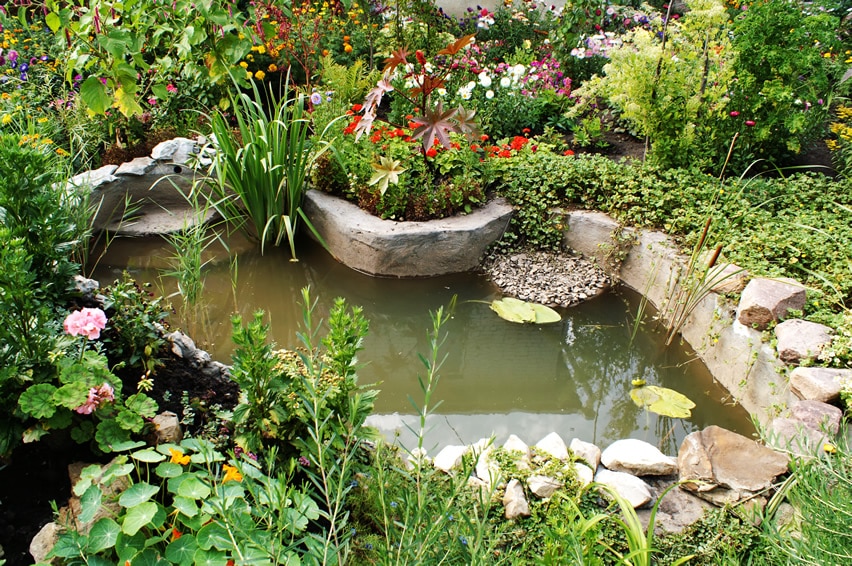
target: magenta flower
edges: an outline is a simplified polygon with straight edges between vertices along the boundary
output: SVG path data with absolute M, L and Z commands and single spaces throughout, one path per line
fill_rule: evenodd
M 753 127 L 756 123 L 755 121 L 751 120 L 747 120 L 744 122 L 747 127 Z
M 84 308 L 79 311 L 72 312 L 66 318 L 63 324 L 64 331 L 73 336 L 85 336 L 91 340 L 98 339 L 100 335 L 100 331 L 105 328 L 107 319 L 105 314 L 100 308 Z
M 739 116 L 739 112 L 737 111 L 732 111 L 728 114 L 732 117 L 736 117 Z
M 176 86 L 170 83 L 166 86 L 166 88 L 167 92 L 173 94 L 178 92 L 178 90 Z

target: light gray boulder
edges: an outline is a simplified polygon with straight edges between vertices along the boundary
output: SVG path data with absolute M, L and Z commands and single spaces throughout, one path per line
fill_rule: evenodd
M 742 293 L 737 311 L 737 320 L 746 327 L 764 330 L 772 322 L 784 319 L 791 310 L 803 310 L 806 300 L 806 292 L 804 287 L 793 279 L 783 278 L 775 279 L 757 278 L 751 280 L 746 286 Z
M 814 367 L 797 367 L 789 374 L 791 391 L 799 398 L 830 403 L 837 402 L 844 383 L 852 383 L 852 370 Z
M 540 475 L 532 475 L 527 480 L 527 484 L 530 490 L 530 492 L 540 498 L 550 498 L 555 492 L 563 487 L 564 483 L 551 477 Z
M 804 360 L 816 358 L 825 346 L 831 342 L 832 329 L 828 326 L 799 319 L 794 319 L 779 323 L 775 329 L 775 335 L 777 339 L 777 350 L 780 359 L 788 363 L 797 364 Z
M 154 159 L 147 157 L 139 157 L 128 162 L 122 163 L 114 173 L 117 176 L 141 176 L 146 174 L 156 166 Z
M 173 139 L 162 142 L 153 148 L 151 155 L 152 159 L 158 161 L 164 161 L 181 165 L 186 164 L 189 160 L 191 156 L 197 153 L 198 147 L 195 141 L 184 137 L 178 137 Z
M 594 481 L 594 476 L 595 472 L 587 465 L 581 462 L 572 462 L 570 465 L 574 471 L 581 487 L 586 487 Z
M 467 446 L 453 445 L 447 445 L 433 458 L 433 466 L 437 469 L 448 473 L 460 465 L 463 457 L 469 449 Z
M 569 446 L 570 451 L 578 458 L 589 466 L 592 470 L 596 470 L 601 461 L 601 451 L 599 447 L 594 444 L 583 441 L 577 438 L 573 438 Z
M 768 444 L 780 450 L 789 452 L 796 456 L 805 458 L 817 456 L 823 452 L 823 446 L 831 441 L 825 433 L 811 428 L 797 418 L 779 417 L 772 420 L 767 430 Z
M 614 442 L 601 453 L 601 464 L 610 470 L 623 472 L 638 476 L 656 475 L 655 476 L 676 474 L 678 469 L 676 460 L 664 454 L 654 446 L 644 441 L 636 439 L 625 439 Z
M 174 443 L 179 443 L 183 436 L 178 415 L 170 411 L 164 411 L 151 419 L 154 426 L 155 444 Z
M 94 189 L 110 183 L 118 179 L 113 173 L 118 169 L 118 166 L 112 164 L 103 166 L 97 169 L 84 172 L 73 177 L 69 180 L 69 184 L 74 187 Z
M 514 519 L 520 517 L 526 517 L 530 516 L 529 504 L 526 498 L 523 486 L 518 479 L 513 479 L 507 484 L 504 496 L 502 501 L 504 506 L 504 515 L 506 519 Z
M 795 419 L 800 421 L 810 428 L 833 435 L 838 433 L 842 416 L 842 412 L 839 408 L 829 404 L 817 401 L 809 400 L 800 400 L 792 403 L 790 407 L 791 411 L 791 416 Z
M 563 461 L 568 459 L 569 457 L 568 449 L 563 440 L 556 432 L 552 432 L 536 443 L 535 448 L 537 455 L 546 455 Z
M 603 468 L 598 470 L 594 477 L 594 482 L 608 486 L 621 496 L 635 509 L 646 505 L 652 501 L 653 497 L 650 487 L 647 483 L 633 475 L 623 472 L 613 471 Z

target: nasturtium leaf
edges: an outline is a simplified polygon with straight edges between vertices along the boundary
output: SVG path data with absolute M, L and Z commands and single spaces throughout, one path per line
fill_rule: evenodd
M 145 446 L 145 442 L 136 440 L 127 440 L 125 441 L 113 443 L 111 447 L 113 452 L 121 452 L 131 450 Z
M 211 491 L 210 487 L 205 484 L 195 477 L 190 477 L 181 483 L 177 491 L 177 495 L 183 496 L 193 499 L 205 499 L 210 495 Z
M 78 519 L 81 523 L 88 523 L 92 521 L 100 508 L 102 500 L 102 493 L 101 488 L 97 485 L 90 485 L 85 491 L 80 499 L 81 509 Z
M 544 305 L 522 301 L 511 297 L 507 297 L 502 299 L 493 301 L 490 306 L 500 317 L 507 321 L 519 323 L 530 323 L 543 324 L 561 321 L 560 315 L 555 311 Z
M 122 532 L 131 536 L 136 534 L 142 528 L 151 522 L 157 513 L 158 509 L 157 502 L 148 501 L 136 506 L 129 508 L 122 524 Z
M 202 549 L 207 550 L 214 548 L 221 550 L 226 550 L 232 547 L 232 543 L 229 534 L 222 526 L 215 522 L 211 522 L 201 528 L 197 534 L 197 540 L 198 544 Z
M 106 558 L 98 556 L 88 556 L 86 559 L 86 566 L 114 566 L 115 562 Z
M 175 496 L 172 503 L 173 507 L 179 512 L 187 517 L 195 517 L 199 512 L 198 506 L 196 500 L 181 496 Z
M 131 454 L 132 458 L 139 461 L 149 463 L 156 463 L 164 461 L 167 458 L 162 454 L 153 449 L 146 449 L 144 450 L 138 451 Z
M 227 556 L 225 553 L 212 550 L 198 549 L 193 556 L 193 564 L 196 566 L 219 566 L 227 561 Z
M 194 536 L 190 534 L 186 534 L 169 543 L 165 551 L 165 558 L 173 564 L 192 564 L 194 554 L 198 549 L 198 545 Z
M 660 415 L 675 418 L 688 418 L 691 414 L 691 409 L 695 407 L 695 403 L 682 394 L 671 389 L 655 386 L 647 386 L 635 388 L 630 393 L 631 398 L 637 406 L 641 407 Z
M 183 468 L 180 464 L 169 462 L 162 462 L 155 468 L 155 472 L 159 477 L 164 478 L 171 478 L 179 476 L 183 472 Z
M 134 566 L 171 566 L 171 563 L 162 557 L 160 555 L 157 551 L 151 548 L 147 548 L 134 558 L 131 563 Z
M 99 520 L 93 525 L 89 534 L 89 543 L 88 550 L 91 555 L 113 547 L 116 543 L 120 531 L 120 526 L 112 518 L 106 517 Z
M 112 99 L 109 95 L 105 84 L 97 76 L 93 75 L 87 78 L 80 86 L 80 95 L 83 101 L 90 111 L 96 114 L 103 114 L 109 108 L 112 103 Z
M 123 492 L 119 498 L 119 505 L 126 508 L 135 507 L 151 499 L 155 494 L 159 492 L 159 487 L 146 482 L 142 482 L 133 485 Z
M 37 384 L 30 387 L 20 395 L 18 403 L 23 412 L 37 419 L 47 418 L 53 415 L 56 410 L 56 405 L 53 400 L 53 394 L 56 390 L 55 386 L 48 384 Z

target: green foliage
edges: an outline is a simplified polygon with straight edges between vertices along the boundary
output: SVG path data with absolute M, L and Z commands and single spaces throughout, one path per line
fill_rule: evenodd
M 199 440 L 185 440 L 178 445 L 167 444 L 141 450 L 117 458 L 102 469 L 98 464 L 84 469 L 74 491 L 81 499 L 81 520 L 91 520 L 107 505 L 116 511 L 95 521 L 87 534 L 72 528 L 61 535 L 50 553 L 67 564 L 87 564 L 150 563 L 186 565 L 233 562 L 258 564 L 298 564 L 300 555 L 308 555 L 315 546 L 307 536 L 308 526 L 321 515 L 317 505 L 305 492 L 293 486 L 291 476 L 272 469 L 265 469 L 250 459 L 227 459 L 210 444 Z M 126 488 L 122 491 L 115 488 L 122 484 Z
M 226 3 L 210 0 L 195 2 L 184 0 L 156 7 L 149 2 L 105 3 L 78 0 L 70 4 L 49 2 L 44 20 L 56 37 L 69 51 L 64 59 L 66 81 L 70 83 L 77 73 L 83 75 L 80 87 L 80 99 L 91 113 L 103 115 L 113 107 L 126 117 L 143 114 L 143 102 L 151 96 L 168 99 L 167 85 L 179 78 L 185 81 L 188 89 L 194 88 L 200 93 L 226 78 L 229 71 L 251 47 L 251 41 L 243 35 L 239 12 L 233 12 Z
M 324 150 L 320 149 L 322 134 L 317 132 L 309 141 L 310 121 L 306 111 L 305 95 L 299 94 L 291 97 L 286 84 L 281 93 L 274 93 L 270 87 L 268 94 L 271 106 L 268 110 L 264 107 L 264 95 L 256 84 L 252 83 L 252 97 L 242 91 L 232 97 L 231 103 L 236 121 L 237 137 L 223 113 L 214 114 L 211 126 L 215 137 L 216 156 L 211 169 L 217 182 L 214 186 L 215 199 L 213 205 L 230 222 L 245 229 L 249 236 L 260 240 L 262 251 L 267 244 L 280 245 L 286 236 L 290 248 L 292 259 L 296 259 L 295 240 L 301 219 L 307 221 L 301 208 L 308 175 L 316 159 Z
M 140 284 L 132 279 L 128 272 L 123 272 L 121 281 L 117 280 L 104 290 L 105 299 L 104 304 L 105 308 L 110 314 L 110 327 L 103 338 L 109 349 L 109 355 L 116 364 L 138 368 L 142 374 L 153 374 L 161 363 L 166 342 L 163 336 L 162 326 L 169 313 L 162 297 L 154 297 L 152 293 L 145 291 Z

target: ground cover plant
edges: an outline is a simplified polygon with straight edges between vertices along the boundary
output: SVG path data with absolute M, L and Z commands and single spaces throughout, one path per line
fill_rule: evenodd
M 140 443 L 157 408 L 158 371 L 168 358 L 161 330 L 168 308 L 126 279 L 109 286 L 104 304 L 86 304 L 70 285 L 85 255 L 89 202 L 62 182 L 79 168 L 98 163 L 107 145 L 129 145 L 157 128 L 198 129 L 220 147 L 218 202 L 232 220 L 252 216 L 253 233 L 267 244 L 293 243 L 303 190 L 312 185 L 351 197 L 376 214 L 401 221 L 470 211 L 496 192 L 518 208 L 501 249 L 558 248 L 565 220 L 558 210 L 579 207 L 606 211 L 626 225 L 661 229 L 690 250 L 700 238 L 754 275 L 795 277 L 811 289 L 803 316 L 838 329 L 818 363 L 852 368 L 852 188 L 849 183 L 848 41 L 843 3 L 822 6 L 775 0 L 742 6 L 695 0 L 682 9 L 581 2 L 561 11 L 528 1 L 450 18 L 429 1 L 293 3 L 151 2 L 77 2 L 16 2 L 0 7 L 0 173 L 0 295 L 0 394 L 8 408 L 0 426 L 0 455 L 11 456 L 20 443 L 48 442 L 62 435 L 116 458 L 105 470 L 89 468 L 74 488 L 87 519 L 113 498 L 117 506 L 87 532 L 68 526 L 52 553 L 62 563 L 518 563 L 670 564 L 692 555 L 691 563 L 788 563 L 848 560 L 849 542 L 840 529 L 848 511 L 848 446 L 830 446 L 823 458 L 798 462 L 779 493 L 812 519 L 780 525 L 770 504 L 759 528 L 727 508 L 710 514 L 680 537 L 655 538 L 624 505 L 606 503 L 565 474 L 566 494 L 533 504 L 531 517 L 506 524 L 501 515 L 499 487 L 484 495 L 465 486 L 473 459 L 454 477 L 429 469 L 422 452 L 377 444 L 364 424 L 376 392 L 357 383 L 357 353 L 367 329 L 359 310 L 337 302 L 322 340 L 309 294 L 302 295 L 305 319 L 297 347 L 280 352 L 267 342 L 263 316 L 234 321 L 233 379 L 243 394 L 235 407 L 224 408 L 190 439 L 149 449 Z M 439 397 L 440 343 L 449 307 L 434 314 L 422 381 L 424 418 Z M 828 135 L 840 178 L 781 169 L 788 159 Z M 602 149 L 611 130 L 631 131 L 648 150 L 646 163 L 620 163 L 581 151 Z M 337 133 L 325 155 L 318 152 L 325 131 Z M 122 495 L 109 495 L 110 483 L 128 482 Z

